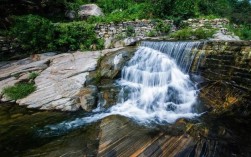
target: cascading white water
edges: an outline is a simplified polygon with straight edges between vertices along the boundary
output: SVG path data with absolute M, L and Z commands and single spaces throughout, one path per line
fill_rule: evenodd
M 194 55 L 190 52 L 192 48 L 196 48 L 199 44 L 198 42 L 143 42 L 142 46 L 137 50 L 133 58 L 129 61 L 128 65 L 123 68 L 122 73 L 122 77 L 119 83 L 123 87 L 119 95 L 119 102 L 110 109 L 110 113 L 121 115 L 132 118 L 133 119 L 140 123 L 172 123 L 179 118 L 183 117 L 186 118 L 191 118 L 199 114 L 197 114 L 192 112 L 192 108 L 196 101 L 196 95 L 197 93 L 195 88 L 190 80 L 188 75 L 181 70 L 188 71 L 191 65 Z M 177 66 L 179 65 L 182 70 Z
M 168 55 L 170 57 L 174 60 L 179 67 L 184 73 L 188 73 L 192 64 L 193 61 L 196 54 L 197 53 L 192 53 L 192 49 L 197 49 L 197 47 L 202 43 L 200 42 L 155 42 L 145 41 L 147 42 L 142 42 L 141 46 L 145 47 L 149 47 L 156 50 Z
M 171 123 L 175 122 L 179 118 L 192 118 L 199 115 L 199 114 L 193 112 L 193 105 L 195 104 L 197 95 L 196 89 L 191 81 L 187 72 L 188 72 L 194 57 L 194 54 L 190 52 L 192 48 L 196 48 L 199 44 L 199 42 L 143 42 L 127 65 L 122 69 L 122 77 L 117 83 L 122 86 L 117 104 L 104 113 L 97 113 L 89 117 L 80 118 L 70 122 L 64 122 L 57 125 L 51 126 L 51 129 L 56 128 L 74 128 L 103 118 L 110 115 L 121 115 L 132 119 L 142 124 L 148 124 L 152 123 L 156 124 Z

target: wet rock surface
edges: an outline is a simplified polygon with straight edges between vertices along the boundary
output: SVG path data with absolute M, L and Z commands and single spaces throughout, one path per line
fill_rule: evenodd
M 121 87 L 116 84 L 116 79 L 120 78 L 121 72 L 122 69 L 131 58 L 133 55 L 135 51 L 136 47 L 128 47 L 114 53 L 108 53 L 103 57 L 99 60 L 99 64 L 97 70 L 94 72 L 90 73 L 90 80 L 86 83 L 88 84 L 95 85 L 98 87 L 99 95 L 99 101 L 102 101 L 102 106 L 105 108 L 111 107 L 111 106 L 115 105 L 118 99 L 118 95 L 121 88 Z
M 86 111 L 90 111 L 98 106 L 95 105 L 97 104 L 98 92 L 97 87 L 92 85 L 90 85 L 80 90 L 80 92 L 78 93 L 80 104 L 81 107 Z
M 118 53 L 108 54 L 102 58 L 100 65 L 100 72 L 102 77 L 104 78 L 113 79 L 117 77 L 118 79 L 120 72 L 126 63 L 126 62 L 130 60 L 134 53 L 135 48 L 130 48 L 132 49 L 126 49 L 122 51 L 116 52 Z
M 247 143 L 251 142 L 246 138 L 250 138 L 250 133 L 243 133 L 244 130 L 250 130 L 251 115 L 250 108 L 251 110 L 250 83 L 251 75 L 249 74 L 251 66 L 250 62 L 251 56 L 250 41 L 228 41 L 230 42 L 222 41 L 209 41 L 199 48 L 197 55 L 201 57 L 194 60 L 198 63 L 197 71 L 193 69 L 192 71 L 196 72 L 201 76 L 203 81 L 198 83 L 200 91 L 199 97 L 202 102 L 207 108 L 207 112 L 203 117 L 205 116 L 203 125 L 206 126 L 206 134 L 202 132 L 200 136 L 207 137 L 207 139 L 217 139 L 215 145 L 223 147 L 217 151 L 225 156 L 250 156 L 251 146 Z M 229 147 L 233 151 L 227 152 L 225 147 Z M 240 129 L 245 126 L 245 129 Z
M 201 50 L 198 50 L 197 56 L 201 56 L 200 57 L 199 61 L 195 59 L 198 64 L 197 72 L 204 78 L 204 82 L 201 85 L 200 96 L 209 101 L 211 105 L 215 110 L 215 112 L 219 112 L 223 115 L 223 112 L 232 112 L 232 114 L 243 115 L 250 115 L 249 109 L 251 105 L 250 103 L 251 79 L 250 69 L 251 67 L 250 60 L 251 62 L 251 47 L 250 49 L 251 41 L 237 41 L 227 42 L 223 41 L 213 42 L 211 41 L 206 43 L 201 48 Z M 243 110 L 243 113 L 237 113 L 242 110 Z

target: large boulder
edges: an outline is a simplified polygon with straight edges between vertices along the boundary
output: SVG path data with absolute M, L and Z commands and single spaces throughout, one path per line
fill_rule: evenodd
M 120 72 L 125 64 L 128 62 L 133 55 L 135 50 L 134 48 L 128 48 L 123 50 L 122 50 L 115 53 L 109 53 L 103 57 L 102 61 L 101 61 L 99 69 L 100 69 L 100 73 L 102 77 L 102 78 L 113 79 L 117 77 L 120 73 Z
M 124 38 L 124 42 L 125 46 L 134 46 L 138 43 L 137 42 L 141 40 L 138 36 L 137 38 L 135 37 L 129 37 L 125 39 Z
M 111 37 L 103 39 L 105 40 L 104 45 L 105 49 L 111 48 L 112 46 L 112 38 Z
M 50 66 L 41 73 L 35 80 L 36 85 L 38 89 L 33 93 L 18 102 L 21 105 L 26 105 L 30 108 L 38 108 L 47 110 L 51 110 L 55 109 L 65 111 L 72 111 L 76 110 L 81 106 L 77 102 L 77 95 L 83 86 L 86 80 L 86 76 L 90 73 L 88 72 L 95 70 L 97 65 L 97 61 L 101 54 L 100 50 L 93 52 L 78 52 L 71 54 L 67 53 L 58 55 L 50 61 Z
M 104 15 L 100 7 L 99 7 L 95 4 L 88 4 L 80 6 L 78 14 L 80 18 L 85 19 L 89 17 L 90 16 L 102 16 Z
M 80 106 L 86 111 L 90 111 L 96 107 L 97 101 L 97 96 L 98 90 L 96 86 L 90 85 L 84 88 L 78 93 Z
M 65 13 L 65 17 L 71 20 L 74 20 L 76 17 L 76 12 L 72 10 L 67 10 Z

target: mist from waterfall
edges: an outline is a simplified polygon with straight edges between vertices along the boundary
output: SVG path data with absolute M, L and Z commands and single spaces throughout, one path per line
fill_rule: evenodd
M 143 42 L 129 62 L 122 70 L 122 77 L 117 82 L 121 87 L 117 104 L 113 106 L 104 112 L 98 113 L 98 109 L 94 110 L 94 114 L 91 116 L 76 119 L 73 121 L 67 122 L 63 122 L 59 124 L 47 127 L 53 130 L 62 129 L 72 129 L 88 123 L 94 122 L 110 115 L 121 115 L 130 118 L 139 123 L 147 125 L 152 124 L 161 124 L 172 123 L 181 118 L 194 118 L 200 114 L 193 112 L 193 107 L 196 103 L 197 96 L 197 92 L 196 88 L 190 79 L 188 73 L 195 55 L 190 51 L 200 45 L 200 42 Z

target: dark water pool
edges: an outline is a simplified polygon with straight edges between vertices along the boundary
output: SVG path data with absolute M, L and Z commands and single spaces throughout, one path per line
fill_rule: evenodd
M 0 157 L 23 156 L 59 156 L 63 154 L 67 156 L 70 154 L 74 154 L 74 156 L 83 155 L 92 155 L 96 154 L 97 146 L 98 146 L 96 141 L 98 134 L 98 122 L 90 125 L 84 126 L 67 134 L 63 134 L 59 136 L 42 137 L 38 135 L 38 130 L 49 124 L 53 124 L 61 122 L 61 121 L 73 119 L 79 116 L 84 116 L 84 112 L 76 112 L 72 113 L 51 111 L 40 111 L 32 109 L 26 109 L 25 107 L 19 106 L 15 104 L 6 103 L 4 104 L 0 104 Z
M 169 127 L 164 126 L 160 126 L 156 128 L 146 128 L 131 122 L 127 119 L 116 116 L 100 121 L 92 123 L 64 133 L 59 133 L 59 135 L 41 136 L 38 131 L 51 124 L 57 124 L 63 121 L 70 121 L 80 117 L 86 116 L 86 113 L 80 111 L 76 112 L 42 111 L 31 109 L 27 109 L 24 107 L 9 103 L 2 103 L 0 106 L 0 157 L 25 156 L 33 157 L 42 156 L 50 157 L 65 156 L 77 157 L 80 156 L 97 156 L 98 153 L 113 156 L 112 154 L 123 155 L 124 151 L 135 152 L 144 149 L 143 154 L 145 155 L 155 149 L 161 150 L 163 154 L 175 140 L 183 139 L 185 141 L 191 141 L 185 145 L 178 145 L 175 151 L 185 150 L 179 155 L 189 154 L 196 157 L 196 153 L 201 152 L 201 155 L 210 153 L 216 156 L 251 156 L 251 147 L 250 143 L 251 139 L 251 128 L 249 123 L 241 121 L 240 122 L 222 118 L 209 117 L 205 114 L 200 119 L 194 120 L 195 125 L 203 125 L 207 124 L 207 131 L 208 137 L 204 137 L 205 134 L 201 133 L 194 127 L 193 131 L 185 132 L 188 127 L 184 122 L 191 124 L 191 121 L 182 120 Z M 145 142 L 148 143 L 149 148 L 144 148 Z M 162 140 L 166 140 L 166 144 L 160 144 Z M 156 139 L 159 146 L 157 148 L 154 139 Z M 117 142 L 119 144 L 112 144 Z M 176 142 L 179 144 L 182 142 Z

